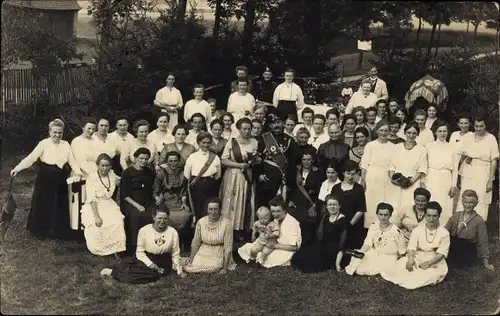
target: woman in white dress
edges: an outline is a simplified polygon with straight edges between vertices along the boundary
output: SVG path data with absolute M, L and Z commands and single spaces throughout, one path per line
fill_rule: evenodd
M 252 116 L 252 112 L 255 106 L 255 98 L 251 94 L 247 92 L 248 83 L 248 79 L 244 78 L 245 79 L 239 79 L 238 84 L 238 90 L 230 95 L 228 100 L 227 107 L 227 112 L 232 114 L 237 122 L 241 117 L 246 117 L 250 118 Z
M 461 155 L 460 161 L 461 183 L 461 190 L 464 191 L 468 189 L 476 191 L 479 197 L 478 204 L 475 209 L 478 214 L 482 216 L 485 221 L 487 220 L 489 205 L 492 200 L 492 195 L 493 181 L 495 177 L 497 161 L 499 157 L 499 148 L 497 140 L 493 134 L 487 133 L 486 128 L 485 118 L 479 117 L 474 119 L 474 128 L 475 132 L 468 134 L 463 137 L 463 143 L 459 152 Z M 462 204 L 460 199 L 458 206 Z
M 167 113 L 163 113 L 158 117 L 157 122 L 157 126 L 158 128 L 149 133 L 147 137 L 147 141 L 152 141 L 155 145 L 158 155 L 160 154 L 163 149 L 165 144 L 169 144 L 174 142 L 174 138 L 170 129 L 168 129 L 170 118 Z
M 179 90 L 174 87 L 175 77 L 173 73 L 169 73 L 166 80 L 166 86 L 160 89 L 156 94 L 154 102 L 155 105 L 161 108 L 162 112 L 166 112 L 170 118 L 167 128 L 171 130 L 178 124 L 178 112 L 183 104 L 183 99 L 181 94 Z
M 440 221 L 442 225 L 446 224 L 448 220 L 453 214 L 453 198 L 457 192 L 458 163 L 454 148 L 454 146 L 446 141 L 449 132 L 449 128 L 446 122 L 442 121 L 438 121 L 434 123 L 436 141 L 426 145 L 428 164 L 428 173 L 427 171 L 425 186 L 431 192 L 433 199 L 439 203 L 442 207 L 443 211 L 440 217 Z
M 378 222 L 373 223 L 370 227 L 366 238 L 360 251 L 364 253 L 364 257 L 360 259 L 352 257 L 350 263 L 346 268 L 346 273 L 352 275 L 355 273 L 359 275 L 367 275 L 371 276 L 376 275 L 389 268 L 397 261 L 399 256 L 404 255 L 406 251 L 406 244 L 400 229 L 396 226 L 392 224 L 389 220 L 394 210 L 390 204 L 382 202 L 377 205 L 377 211 Z
M 280 228 L 280 233 L 277 243 L 270 243 L 265 246 L 275 250 L 263 261 L 259 254 L 256 261 L 266 268 L 270 268 L 280 266 L 289 266 L 293 255 L 298 250 L 302 243 L 301 230 L 299 222 L 294 217 L 287 213 L 286 208 L 286 203 L 281 196 L 277 196 L 270 201 L 270 207 L 274 220 L 278 221 Z M 250 254 L 253 244 L 254 243 L 247 243 L 238 249 L 238 253 L 242 259 L 248 263 L 251 258 Z
M 119 152 L 118 146 L 114 139 L 108 134 L 110 125 L 109 121 L 103 118 L 98 121 L 97 128 L 97 132 L 91 137 L 95 140 L 96 150 L 96 154 L 99 155 L 103 153 L 107 154 L 109 156 L 113 159 Z
M 124 216 L 121 212 L 119 207 L 112 197 L 119 179 L 111 170 L 112 160 L 110 156 L 104 153 L 99 155 L 96 162 L 98 170 L 88 176 L 86 183 L 86 195 L 87 199 L 81 211 L 82 221 L 87 247 L 92 254 L 100 256 L 105 256 L 122 252 L 126 250 L 126 239 L 123 220 Z
M 364 227 L 369 228 L 372 223 L 376 220 L 376 210 L 378 203 L 386 200 L 387 194 L 387 189 L 389 185 L 389 177 L 388 175 L 391 158 L 394 153 L 394 147 L 396 146 L 387 140 L 389 129 L 388 124 L 379 124 L 377 132 L 378 138 L 365 146 L 364 153 L 361 159 L 360 165 L 361 171 L 361 184 L 365 189 L 366 203 L 367 211 L 364 220 Z
M 222 117 L 222 121 L 224 126 L 222 136 L 223 134 L 223 138 L 229 141 L 232 137 L 238 136 L 238 132 L 234 126 L 234 116 L 230 113 L 225 112 Z
M 424 177 L 427 172 L 428 165 L 427 160 L 427 152 L 424 146 L 417 144 L 416 139 L 419 133 L 419 128 L 416 122 L 411 122 L 406 125 L 405 130 L 406 139 L 404 143 L 394 145 L 389 166 L 389 176 L 390 182 L 386 194 L 386 201 L 393 206 L 396 211 L 401 208 L 409 205 L 413 205 L 413 192 L 418 187 L 424 187 Z M 408 185 L 401 187 L 399 183 L 392 176 L 402 175 L 408 179 Z
M 434 141 L 434 136 L 431 130 L 431 129 L 426 127 L 427 117 L 427 113 L 424 109 L 420 109 L 415 112 L 414 116 L 414 120 L 418 125 L 419 129 L 419 133 L 416 139 L 417 144 L 421 145 L 425 147 L 428 143 L 430 143 Z
M 222 181 L 222 185 L 220 189 L 220 195 L 222 199 L 222 215 L 230 220 L 235 231 L 236 239 L 244 239 L 242 233 L 250 233 L 252 226 L 255 221 L 255 182 L 252 178 L 252 173 L 247 159 L 248 155 L 256 155 L 257 151 L 257 140 L 251 137 L 250 133 L 251 127 L 251 121 L 247 118 L 241 118 L 236 124 L 240 134 L 238 137 L 232 138 L 227 144 L 221 157 L 222 165 L 227 167 Z
M 127 152 L 122 153 L 120 162 L 124 170 L 131 166 L 135 163 L 135 159 L 134 154 L 139 148 L 146 148 L 150 151 L 151 155 L 148 161 L 148 166 L 152 168 L 157 167 L 158 161 L 158 152 L 155 144 L 153 141 L 146 139 L 149 133 L 150 125 L 146 120 L 140 120 L 134 123 L 134 131 L 136 135 L 136 138 L 130 142 L 128 147 L 126 148 Z
M 468 116 L 464 114 L 460 114 L 457 118 L 457 121 L 459 129 L 458 131 L 454 131 L 451 135 L 449 141 L 449 143 L 455 146 L 457 151 L 461 148 L 461 144 L 462 138 L 466 135 L 470 133 L 470 120 Z
M 420 225 L 415 228 L 411 235 L 407 250 L 407 255 L 398 260 L 393 266 L 381 272 L 381 275 L 384 279 L 407 289 L 415 289 L 430 285 L 438 284 L 443 281 L 448 272 L 448 267 L 445 258 L 447 257 L 450 245 L 450 236 L 448 232 L 444 227 L 439 225 L 439 218 L 442 209 L 439 203 L 433 201 L 428 203 L 426 211 L 426 221 L 424 225 Z

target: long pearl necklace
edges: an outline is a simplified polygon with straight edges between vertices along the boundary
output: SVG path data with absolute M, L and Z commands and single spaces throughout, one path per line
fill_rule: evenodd
M 437 227 L 436 230 L 435 229 L 434 234 L 431 233 L 431 237 L 433 235 L 433 236 L 432 240 L 429 240 L 428 235 L 429 235 L 429 231 L 427 227 L 428 226 L 425 226 L 426 238 L 427 243 L 432 244 L 434 241 L 437 235 Z

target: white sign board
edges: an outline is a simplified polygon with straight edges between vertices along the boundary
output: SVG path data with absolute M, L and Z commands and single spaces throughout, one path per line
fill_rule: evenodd
M 357 45 L 358 50 L 365 51 L 372 51 L 372 42 L 371 40 L 365 41 L 358 40 Z

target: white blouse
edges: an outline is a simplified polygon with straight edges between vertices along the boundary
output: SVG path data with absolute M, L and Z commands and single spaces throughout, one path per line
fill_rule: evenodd
M 301 88 L 297 84 L 293 83 L 289 84 L 284 82 L 279 84 L 274 91 L 273 98 L 273 105 L 278 106 L 279 101 L 283 100 L 284 101 L 297 101 L 297 108 L 302 108 L 304 104 L 304 96 Z
M 392 224 L 388 229 L 384 230 L 380 229 L 380 223 L 377 221 L 370 226 L 362 248 L 374 248 L 377 252 L 386 254 L 393 255 L 397 254 L 402 255 L 406 252 L 406 244 L 405 239 L 400 229 L 396 225 Z
M 81 135 L 73 139 L 71 143 L 71 147 L 76 160 L 82 171 L 84 177 L 86 177 L 97 170 L 96 160 L 98 155 L 98 142 L 94 139 L 89 139 L 82 135 Z
M 164 87 L 157 91 L 156 96 L 154 101 L 159 104 L 163 106 L 174 106 L 181 107 L 183 103 L 182 95 L 178 89 L 174 87 L 170 88 L 165 86 L 166 87 Z
M 449 249 L 450 243 L 450 238 L 449 233 L 444 227 L 440 226 L 434 231 L 429 230 L 425 225 L 419 225 L 411 232 L 410 238 L 407 249 L 408 250 L 428 252 L 433 252 L 441 254 L 445 257 L 447 257 Z
M 129 161 L 134 164 L 135 160 L 134 154 L 136 150 L 142 147 L 149 149 L 151 156 L 148 163 L 152 163 L 155 159 L 158 154 L 156 147 L 156 145 L 150 140 L 146 140 L 146 144 L 144 144 L 140 143 L 137 139 L 135 139 L 129 143 L 128 147 L 128 151 L 123 153 L 120 158 L 121 164 L 128 164 L 128 160 Z
M 417 145 L 418 144 L 425 146 L 435 140 L 434 136 L 432 132 L 429 128 L 427 128 L 422 131 L 422 129 L 419 134 L 416 138 Z
M 361 91 L 356 91 L 350 99 L 347 106 L 345 110 L 345 114 L 351 114 L 354 108 L 360 106 L 366 109 L 374 105 L 378 99 L 377 95 L 371 92 L 368 96 L 364 95 Z
M 308 143 L 318 150 L 321 144 L 325 143 L 330 140 L 328 133 L 324 132 L 322 134 L 318 135 L 312 129 L 311 134 L 311 135 L 308 141 Z
M 372 168 L 387 170 L 389 169 L 389 165 L 393 154 L 395 145 L 387 140 L 386 144 L 376 140 L 370 142 L 365 146 L 364 153 L 361 159 L 360 164 L 360 168 L 367 171 Z
M 197 132 L 192 129 L 190 129 L 188 134 L 185 139 L 185 143 L 186 143 L 190 144 L 194 146 L 197 151 L 199 148 L 197 141 L 197 136 L 202 132 L 201 130 Z
M 200 113 L 204 116 L 206 121 L 210 121 L 211 120 L 212 112 L 210 104 L 206 101 L 204 100 L 198 101 L 194 99 L 193 99 L 189 101 L 184 105 L 184 119 L 186 123 L 195 113 Z
M 109 175 L 109 186 L 108 188 L 108 177 L 103 177 L 101 181 L 97 172 L 95 172 L 89 175 L 86 181 L 86 198 L 85 203 L 95 202 L 99 202 L 99 200 L 107 200 L 112 199 L 116 186 L 118 178 L 112 170 L 110 170 Z
M 313 130 L 313 126 L 312 124 L 309 126 L 304 125 L 306 124 L 300 123 L 301 124 L 297 124 L 294 128 L 293 132 L 294 136 L 293 134 L 294 138 L 300 128 L 305 128 L 311 133 L 312 133 L 314 129 Z
M 171 253 L 172 257 L 173 268 L 180 274 L 182 273 L 182 269 L 180 261 L 180 254 L 179 239 L 177 231 L 172 227 L 169 226 L 164 232 L 158 232 L 154 229 L 152 224 L 148 224 L 140 229 L 138 234 L 136 255 L 137 259 L 143 262 L 148 267 L 153 263 L 147 256 L 145 252 L 157 254 Z
M 39 159 L 43 162 L 50 165 L 56 165 L 62 169 L 64 164 L 68 163 L 75 174 L 81 174 L 81 170 L 72 152 L 70 144 L 66 141 L 62 140 L 57 144 L 53 142 L 51 138 L 46 138 L 38 143 L 38 144 L 31 153 L 20 162 L 14 169 L 19 172 L 30 167 Z
M 156 129 L 154 130 L 148 134 L 147 139 L 148 141 L 152 141 L 155 145 L 157 151 L 160 152 L 164 149 L 164 144 L 174 143 L 175 139 L 172 135 L 170 130 L 168 130 L 164 133 L 159 130 L 160 129 Z
M 401 173 L 407 177 L 413 177 L 419 172 L 427 175 L 428 164 L 427 157 L 427 153 L 426 148 L 418 144 L 414 146 L 411 150 L 406 149 L 405 143 L 399 143 L 401 144 L 394 145 L 394 149 L 389 166 L 388 170 Z
M 98 137 L 96 132 L 92 137 L 95 141 L 95 143 L 97 155 L 104 153 L 108 155 L 112 158 L 119 152 L 118 144 L 116 144 L 115 140 L 108 134 L 104 140 L 102 140 Z
M 108 137 L 117 144 L 118 149 L 118 153 L 126 153 L 128 152 L 128 148 L 131 142 L 135 140 L 135 137 L 131 134 L 127 132 L 126 136 L 121 136 L 117 131 L 113 131 L 115 132 L 109 133 Z
M 231 113 L 235 117 L 235 121 L 242 117 L 247 116 L 246 112 L 252 112 L 255 105 L 255 98 L 249 93 L 242 94 L 238 92 L 233 92 L 229 97 L 227 105 L 227 112 Z
M 196 177 L 202 170 L 204 166 L 207 162 L 209 157 L 209 152 L 205 152 L 198 150 L 189 156 L 186 161 L 184 169 L 184 175 L 188 180 L 192 177 Z M 220 178 L 221 174 L 221 162 L 219 157 L 216 155 L 214 159 L 208 168 L 202 176 L 205 177 L 210 177 L 215 176 L 216 179 Z
M 324 202 L 326 197 L 326 196 L 330 194 L 333 187 L 334 186 L 340 183 L 342 183 L 341 182 L 338 178 L 336 182 L 332 183 L 327 179 L 322 184 L 319 192 L 318 199 L 319 200 Z

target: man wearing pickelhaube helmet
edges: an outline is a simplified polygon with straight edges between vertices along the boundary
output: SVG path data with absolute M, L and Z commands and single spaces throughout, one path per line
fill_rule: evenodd
M 254 87 L 255 91 L 254 92 L 254 96 L 257 101 L 261 101 L 263 102 L 272 104 L 273 100 L 273 94 L 278 84 L 273 80 L 273 76 L 272 72 L 269 67 L 266 67 L 262 75 L 262 78 L 256 82 Z

